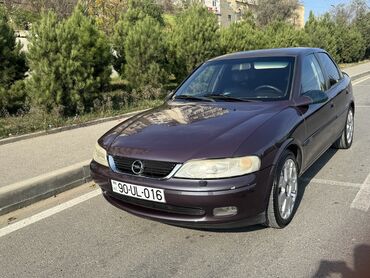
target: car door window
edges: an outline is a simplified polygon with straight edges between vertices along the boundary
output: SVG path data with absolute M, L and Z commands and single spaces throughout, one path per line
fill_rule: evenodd
M 323 68 L 326 72 L 327 76 L 326 77 L 326 83 L 327 83 L 329 87 L 331 87 L 330 84 L 334 84 L 329 81 L 331 80 L 336 81 L 336 82 L 341 79 L 341 75 L 336 65 L 329 56 L 325 53 L 317 53 L 318 57 L 321 63 Z
M 302 89 L 301 93 L 303 94 L 309 92 L 309 91 L 318 90 L 325 91 L 325 83 L 323 74 L 319 65 L 318 62 L 313 54 L 306 56 L 303 61 L 302 70 L 302 79 L 301 83 Z

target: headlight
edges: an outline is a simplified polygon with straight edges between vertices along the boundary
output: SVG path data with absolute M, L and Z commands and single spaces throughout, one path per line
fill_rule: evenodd
M 107 159 L 107 153 L 105 149 L 101 147 L 98 143 L 96 143 L 95 148 L 93 155 L 93 160 L 98 163 L 105 166 L 109 167 L 109 165 Z
M 174 176 L 180 178 L 203 179 L 207 179 L 222 178 L 230 177 L 239 176 L 251 173 L 260 170 L 261 162 L 258 156 L 247 156 L 246 157 L 230 158 L 220 159 L 198 160 L 189 161 L 184 164 Z

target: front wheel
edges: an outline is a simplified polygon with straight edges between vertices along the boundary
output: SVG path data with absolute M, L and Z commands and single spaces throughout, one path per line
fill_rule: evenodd
M 338 149 L 347 149 L 351 147 L 353 141 L 354 129 L 354 114 L 352 106 L 348 111 L 347 116 L 346 123 L 341 135 L 339 139 L 334 143 L 334 147 Z
M 266 225 L 275 228 L 282 228 L 290 223 L 294 215 L 296 208 L 298 189 L 298 165 L 294 154 L 290 151 L 285 151 L 279 160 L 275 174 L 269 200 L 268 208 L 266 212 L 267 220 Z

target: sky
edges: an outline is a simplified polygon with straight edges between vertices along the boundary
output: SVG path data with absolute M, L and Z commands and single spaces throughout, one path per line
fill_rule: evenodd
M 310 10 L 312 10 L 313 11 L 315 15 L 320 15 L 330 10 L 331 9 L 331 5 L 346 4 L 350 3 L 352 1 L 350 0 L 302 0 L 301 2 L 304 4 L 305 8 L 305 20 L 307 20 Z M 370 7 L 370 0 L 367 1 L 368 3 Z

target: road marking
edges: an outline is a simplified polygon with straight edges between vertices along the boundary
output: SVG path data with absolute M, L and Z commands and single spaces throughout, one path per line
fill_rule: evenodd
M 302 178 L 303 181 L 307 182 L 311 182 L 321 184 L 331 185 L 338 186 L 348 187 L 357 188 L 361 188 L 362 184 L 358 183 L 347 182 L 335 181 L 331 180 L 319 179 L 314 178 L 312 179 L 306 178 Z
M 367 212 L 370 206 L 370 173 L 365 180 L 357 194 L 352 202 L 350 207 L 356 209 L 361 210 Z
M 34 223 L 51 216 L 76 205 L 86 201 L 97 196 L 101 194 L 101 190 L 98 189 L 83 195 L 61 204 L 26 218 L 0 229 L 0 238 L 13 232 L 23 228 Z
M 367 80 L 370 78 L 370 76 L 368 76 L 364 78 L 354 82 L 351 84 L 354 86 Z

